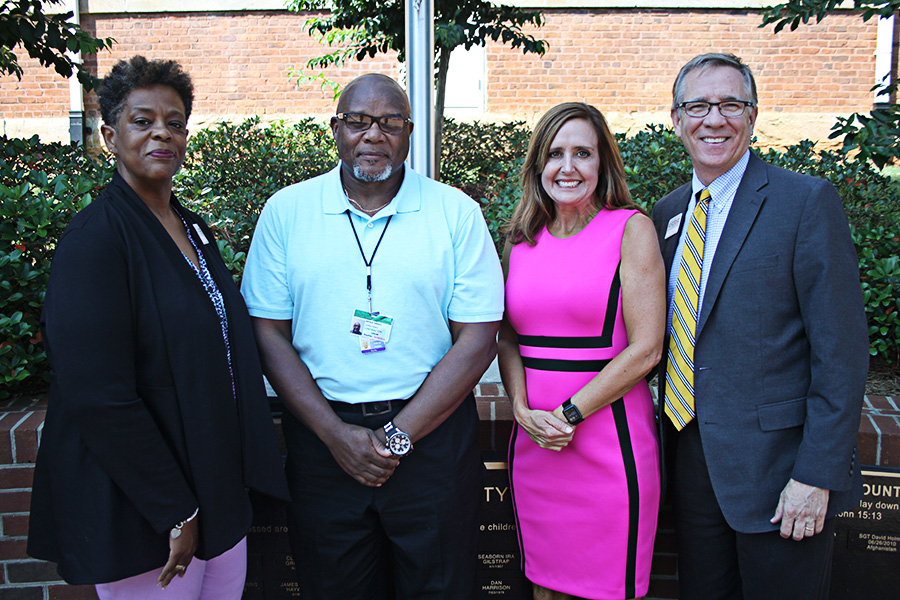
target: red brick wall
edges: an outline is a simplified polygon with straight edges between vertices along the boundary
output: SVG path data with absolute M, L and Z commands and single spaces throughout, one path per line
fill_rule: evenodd
M 37 61 L 27 57 L 26 53 L 18 51 L 19 63 L 23 68 L 24 72 L 21 82 L 13 76 L 0 76 L 0 118 L 55 118 L 68 116 L 69 105 L 68 82 L 51 69 L 42 68 Z
M 545 11 L 546 25 L 535 33 L 550 43 L 550 50 L 539 60 L 494 43 L 488 49 L 488 111 L 494 113 L 517 113 L 525 107 L 540 113 L 562 101 L 587 101 L 606 111 L 667 111 L 671 102 L 671 88 L 679 68 L 693 56 L 708 51 L 734 52 L 754 69 L 763 111 L 846 113 L 871 109 L 875 66 L 876 26 L 873 19 L 865 24 L 859 16 L 831 15 L 818 25 L 809 25 L 792 32 L 786 29 L 775 35 L 772 27 L 758 28 L 761 16 L 749 11 L 616 10 Z
M 711 50 L 733 51 L 743 57 L 757 73 L 764 116 L 779 112 L 845 114 L 870 108 L 877 25 L 852 15 L 831 15 L 821 24 L 775 34 L 772 28 L 759 29 L 760 16 L 750 11 L 589 9 L 544 11 L 548 23 L 534 34 L 548 41 L 551 49 L 542 58 L 492 43 L 487 52 L 487 119 L 515 116 L 529 118 L 564 100 L 586 100 L 611 113 L 653 113 L 655 121 L 666 120 L 673 78 L 682 64 L 695 54 Z M 174 58 L 183 63 L 194 79 L 197 92 L 195 113 L 198 117 L 259 115 L 270 119 L 312 114 L 327 115 L 333 108 L 333 99 L 313 85 L 299 88 L 288 79 L 288 68 L 301 68 L 308 59 L 327 51 L 302 28 L 309 15 L 275 11 L 82 15 L 83 28 L 97 36 L 117 39 L 113 49 L 87 61 L 94 73 L 104 75 L 115 61 L 139 53 L 152 57 Z M 66 81 L 26 58 L 24 79 L 0 78 L 0 119 L 67 118 L 68 90 Z M 398 68 L 392 57 L 381 56 L 361 63 L 351 62 L 344 68 L 326 70 L 327 76 L 343 84 L 359 73 L 372 70 L 397 75 Z M 89 98 L 86 104 L 88 123 L 96 114 L 96 103 Z M 798 138 L 803 136 L 802 127 L 794 123 Z
M 194 114 L 201 119 L 234 116 L 241 118 L 257 115 L 270 119 L 302 115 L 331 114 L 334 106 L 333 96 L 314 85 L 298 86 L 289 79 L 288 69 L 302 69 L 308 59 L 326 53 L 327 49 L 307 34 L 303 25 L 311 13 L 297 14 L 280 11 L 248 11 L 229 13 L 127 14 L 99 15 L 82 14 L 82 27 L 97 38 L 116 38 L 112 50 L 87 59 L 84 63 L 93 74 L 103 77 L 118 60 L 141 54 L 151 58 L 176 59 L 191 74 L 195 87 Z M 0 77 L 0 119 L 67 119 L 69 107 L 68 82 L 51 71 L 44 68 L 20 50 L 19 57 L 25 72 L 21 81 L 12 76 Z M 377 71 L 397 77 L 400 70 L 393 55 L 381 55 L 361 63 L 354 61 L 345 68 L 330 68 L 326 76 L 343 85 L 362 72 Z M 86 124 L 100 118 L 95 94 L 89 94 L 85 100 Z
M 327 49 L 306 33 L 302 26 L 311 15 L 280 12 L 245 12 L 241 13 L 206 13 L 84 16 L 83 26 L 99 38 L 114 37 L 117 41 L 112 52 L 100 54 L 91 66 L 100 75 L 107 73 L 116 61 L 139 53 L 154 58 L 171 58 L 179 61 L 191 75 L 195 86 L 195 112 L 204 115 L 252 115 L 271 116 L 317 113 L 333 110 L 332 97 L 311 84 L 301 88 L 289 80 L 288 69 L 302 69 L 308 59 L 325 53 Z M 328 69 L 328 77 L 343 84 L 362 72 L 371 70 L 397 75 L 394 57 L 380 56 L 361 64 L 354 62 L 343 68 Z M 85 108 L 94 110 L 97 104 L 90 102 Z

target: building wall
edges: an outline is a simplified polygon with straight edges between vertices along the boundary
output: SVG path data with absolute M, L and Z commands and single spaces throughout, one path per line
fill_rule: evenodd
M 744 58 L 757 73 L 762 111 L 756 133 L 763 145 L 780 145 L 806 137 L 825 139 L 835 116 L 871 109 L 877 24 L 846 13 L 829 16 L 823 23 L 774 34 L 772 27 L 759 29 L 760 15 L 746 8 L 564 8 L 560 4 L 612 4 L 608 2 L 545 2 L 546 26 L 532 33 L 550 44 L 543 58 L 493 43 L 487 48 L 486 112 L 475 117 L 485 120 L 523 119 L 532 122 L 549 107 L 564 100 L 585 100 L 603 109 L 616 131 L 631 131 L 648 122 L 668 122 L 671 84 L 679 67 L 695 54 L 711 50 L 732 51 Z M 290 68 L 302 68 L 306 60 L 328 51 L 302 28 L 310 13 L 295 14 L 280 10 L 238 10 L 218 12 L 103 12 L 124 9 L 125 3 L 82 1 L 82 26 L 94 36 L 116 38 L 114 48 L 86 61 L 91 70 L 102 77 L 117 60 L 141 53 L 153 58 L 173 58 L 184 64 L 195 80 L 197 96 L 193 129 L 210 121 L 259 115 L 266 119 L 292 119 L 312 115 L 325 116 L 333 112 L 333 97 L 310 84 L 299 87 L 288 77 Z M 28 58 L 23 79 L 0 77 L 0 132 L 20 137 L 37 131 L 46 139 L 68 139 L 68 83 Z M 380 71 L 399 77 L 399 67 L 390 55 L 325 71 L 328 77 L 342 84 L 364 71 Z M 91 94 L 85 101 L 86 123 L 96 132 L 97 106 Z M 128 10 L 166 4 L 147 1 Z M 191 7 L 210 3 L 184 0 Z M 731 6 L 742 3 L 706 3 Z
M 290 80 L 289 69 L 302 69 L 308 59 L 325 53 L 326 49 L 304 31 L 303 25 L 310 14 L 296 14 L 283 11 L 245 11 L 229 13 L 198 13 L 82 14 L 82 27 L 96 37 L 116 39 L 112 50 L 87 59 L 84 64 L 94 74 L 103 77 L 118 60 L 141 54 L 151 58 L 175 59 L 191 74 L 195 88 L 195 101 L 191 127 L 196 128 L 208 122 L 259 115 L 267 120 L 333 114 L 333 96 L 313 85 L 299 86 Z M 53 72 L 39 66 L 33 59 L 23 60 L 24 76 L 20 82 L 14 77 L 0 77 L 0 114 L 6 135 L 24 136 L 32 130 L 59 139 L 68 139 L 68 83 Z M 375 59 L 328 70 L 327 76 L 342 85 L 364 71 L 380 71 L 399 78 L 399 67 L 394 56 L 380 56 Z M 85 96 L 85 120 L 95 133 L 93 143 L 98 144 L 99 113 L 95 94 Z
M 68 121 L 69 101 L 68 82 L 54 71 L 40 66 L 37 61 L 29 58 L 22 59 L 23 53 L 19 53 L 19 63 L 25 71 L 20 82 L 13 76 L 0 76 L 0 133 L 9 137 L 29 137 L 35 133 L 47 141 L 68 138 Z
M 759 14 L 745 10 L 704 11 L 611 9 L 607 10 L 554 10 L 546 12 L 547 22 L 539 34 L 550 43 L 550 50 L 538 61 L 506 48 L 491 45 L 488 55 L 488 110 L 493 114 L 541 113 L 558 102 L 573 100 L 592 103 L 604 111 L 619 131 L 642 127 L 645 122 L 669 122 L 672 83 L 680 67 L 695 55 L 710 51 L 734 52 L 752 67 L 759 87 L 760 117 L 756 132 L 763 146 L 806 138 L 825 139 L 836 115 L 871 110 L 873 98 L 869 91 L 874 81 L 875 26 L 849 14 L 828 16 L 822 24 L 774 34 L 772 27 L 759 28 Z

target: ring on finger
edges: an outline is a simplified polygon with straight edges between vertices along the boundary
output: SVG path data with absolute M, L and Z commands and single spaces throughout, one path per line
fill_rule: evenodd
M 815 531 L 815 527 L 805 526 L 805 531 L 810 532 Z
M 184 565 L 176 565 L 175 567 L 176 571 L 177 571 L 181 572 L 186 570 L 186 566 Z

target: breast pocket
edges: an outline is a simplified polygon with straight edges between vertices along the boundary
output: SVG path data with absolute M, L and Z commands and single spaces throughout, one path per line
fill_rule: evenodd
M 771 431 L 785 429 L 800 426 L 805 422 L 807 401 L 805 397 L 795 399 L 762 405 L 757 407 L 760 426 L 763 431 Z

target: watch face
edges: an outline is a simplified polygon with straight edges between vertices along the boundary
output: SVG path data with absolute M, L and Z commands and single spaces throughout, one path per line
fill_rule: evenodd
M 394 455 L 401 456 L 405 455 L 411 450 L 411 441 L 408 435 L 401 433 L 394 435 L 388 439 L 388 448 Z
M 569 423 L 575 425 L 581 422 L 583 419 L 577 407 L 571 404 L 567 405 L 563 410 L 564 415 Z

